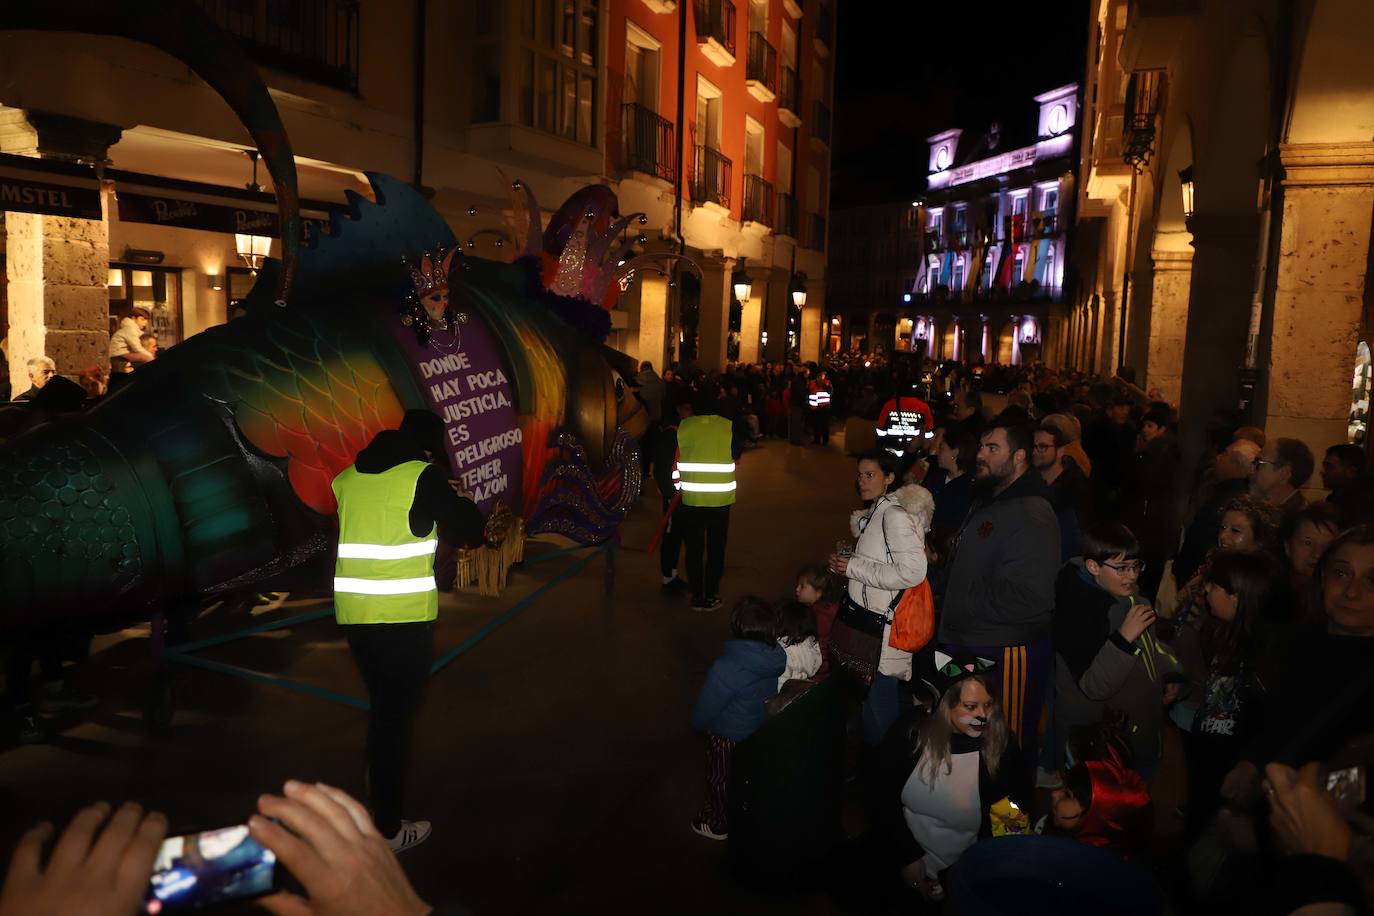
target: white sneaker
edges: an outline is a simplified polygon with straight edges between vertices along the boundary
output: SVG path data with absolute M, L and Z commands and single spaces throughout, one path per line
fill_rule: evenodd
M 432 831 L 431 821 L 409 821 L 403 820 L 397 834 L 387 840 L 389 846 L 394 853 L 398 854 L 423 842 L 429 837 Z

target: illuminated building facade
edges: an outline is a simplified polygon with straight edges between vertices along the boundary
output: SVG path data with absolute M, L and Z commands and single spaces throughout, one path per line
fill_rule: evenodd
M 1038 361 L 1057 363 L 1062 357 L 1065 333 L 1066 239 L 1075 192 L 1073 180 L 1079 105 L 1075 83 L 1034 96 L 1035 112 L 1020 129 L 1004 130 L 997 123 L 979 137 L 954 128 L 928 138 L 927 191 L 921 199 L 836 213 L 832 248 L 832 298 L 847 305 L 848 332 L 839 342 L 839 348 L 869 351 L 919 351 L 935 359 L 1020 365 Z

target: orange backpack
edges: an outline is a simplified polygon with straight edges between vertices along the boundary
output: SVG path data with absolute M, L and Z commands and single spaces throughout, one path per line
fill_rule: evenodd
M 935 621 L 933 596 L 928 580 L 924 580 L 917 585 L 906 589 L 895 604 L 888 642 L 892 648 L 914 653 L 925 647 L 933 637 Z

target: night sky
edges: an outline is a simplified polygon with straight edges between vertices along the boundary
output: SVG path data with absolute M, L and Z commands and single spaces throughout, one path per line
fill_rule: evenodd
M 834 209 L 911 197 L 925 189 L 926 137 L 946 128 L 964 127 L 964 142 L 985 132 L 990 121 L 999 120 L 1005 134 L 1033 139 L 1036 94 L 1083 78 L 1087 41 L 1087 0 L 1059 0 L 1055 3 L 941 2 L 922 0 L 877 4 L 860 0 L 840 0 L 837 15 L 837 48 L 831 205 Z

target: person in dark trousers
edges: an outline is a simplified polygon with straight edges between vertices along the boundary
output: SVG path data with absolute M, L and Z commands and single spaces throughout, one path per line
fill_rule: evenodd
M 352 654 L 367 686 L 370 706 L 367 747 L 368 787 L 375 824 L 395 852 L 424 842 L 432 828 L 428 821 L 402 821 L 402 787 L 411 743 L 413 722 L 433 658 L 433 628 L 439 602 L 433 563 L 440 533 L 455 546 L 477 546 L 484 541 L 484 522 L 475 504 L 460 495 L 432 457 L 442 452 L 443 421 L 427 410 L 408 410 L 398 430 L 381 430 L 331 485 L 338 504 L 340 531 L 334 583 L 336 620 L 343 626 Z
M 801 365 L 791 379 L 788 391 L 789 405 L 789 444 L 803 445 L 806 426 L 806 420 L 810 396 L 807 367 Z
M 828 444 L 830 431 L 831 406 L 833 391 L 826 369 L 821 368 L 816 371 L 815 377 L 808 386 L 808 400 L 809 418 L 812 430 L 812 444 Z
M 694 402 L 693 415 L 681 421 L 678 428 L 678 457 L 673 473 L 681 493 L 680 513 L 686 554 L 686 563 L 693 610 L 710 611 L 720 607 L 719 587 L 723 573 L 730 507 L 736 500 L 735 462 L 742 452 L 743 444 L 731 422 L 718 414 L 718 392 L 707 386 Z
M 680 499 L 676 499 L 677 487 L 673 476 L 678 452 L 678 423 L 693 415 L 691 404 L 685 401 L 674 405 L 666 405 L 663 420 L 654 440 L 653 475 L 661 497 L 662 511 L 668 518 L 664 521 L 660 544 L 661 590 L 663 594 L 676 597 L 688 593 L 688 583 L 677 575 L 677 566 L 683 543 L 683 520 Z
M 1001 698 L 1011 730 L 1017 737 L 1028 765 L 1036 765 L 1039 719 L 1053 670 L 1052 625 L 1055 577 L 1059 568 L 1060 540 L 1058 524 L 1041 477 L 1029 467 L 1034 438 L 1028 426 L 995 420 L 982 435 L 977 461 L 977 477 L 983 489 L 952 542 L 938 638 L 951 654 L 969 652 L 999 663 Z

